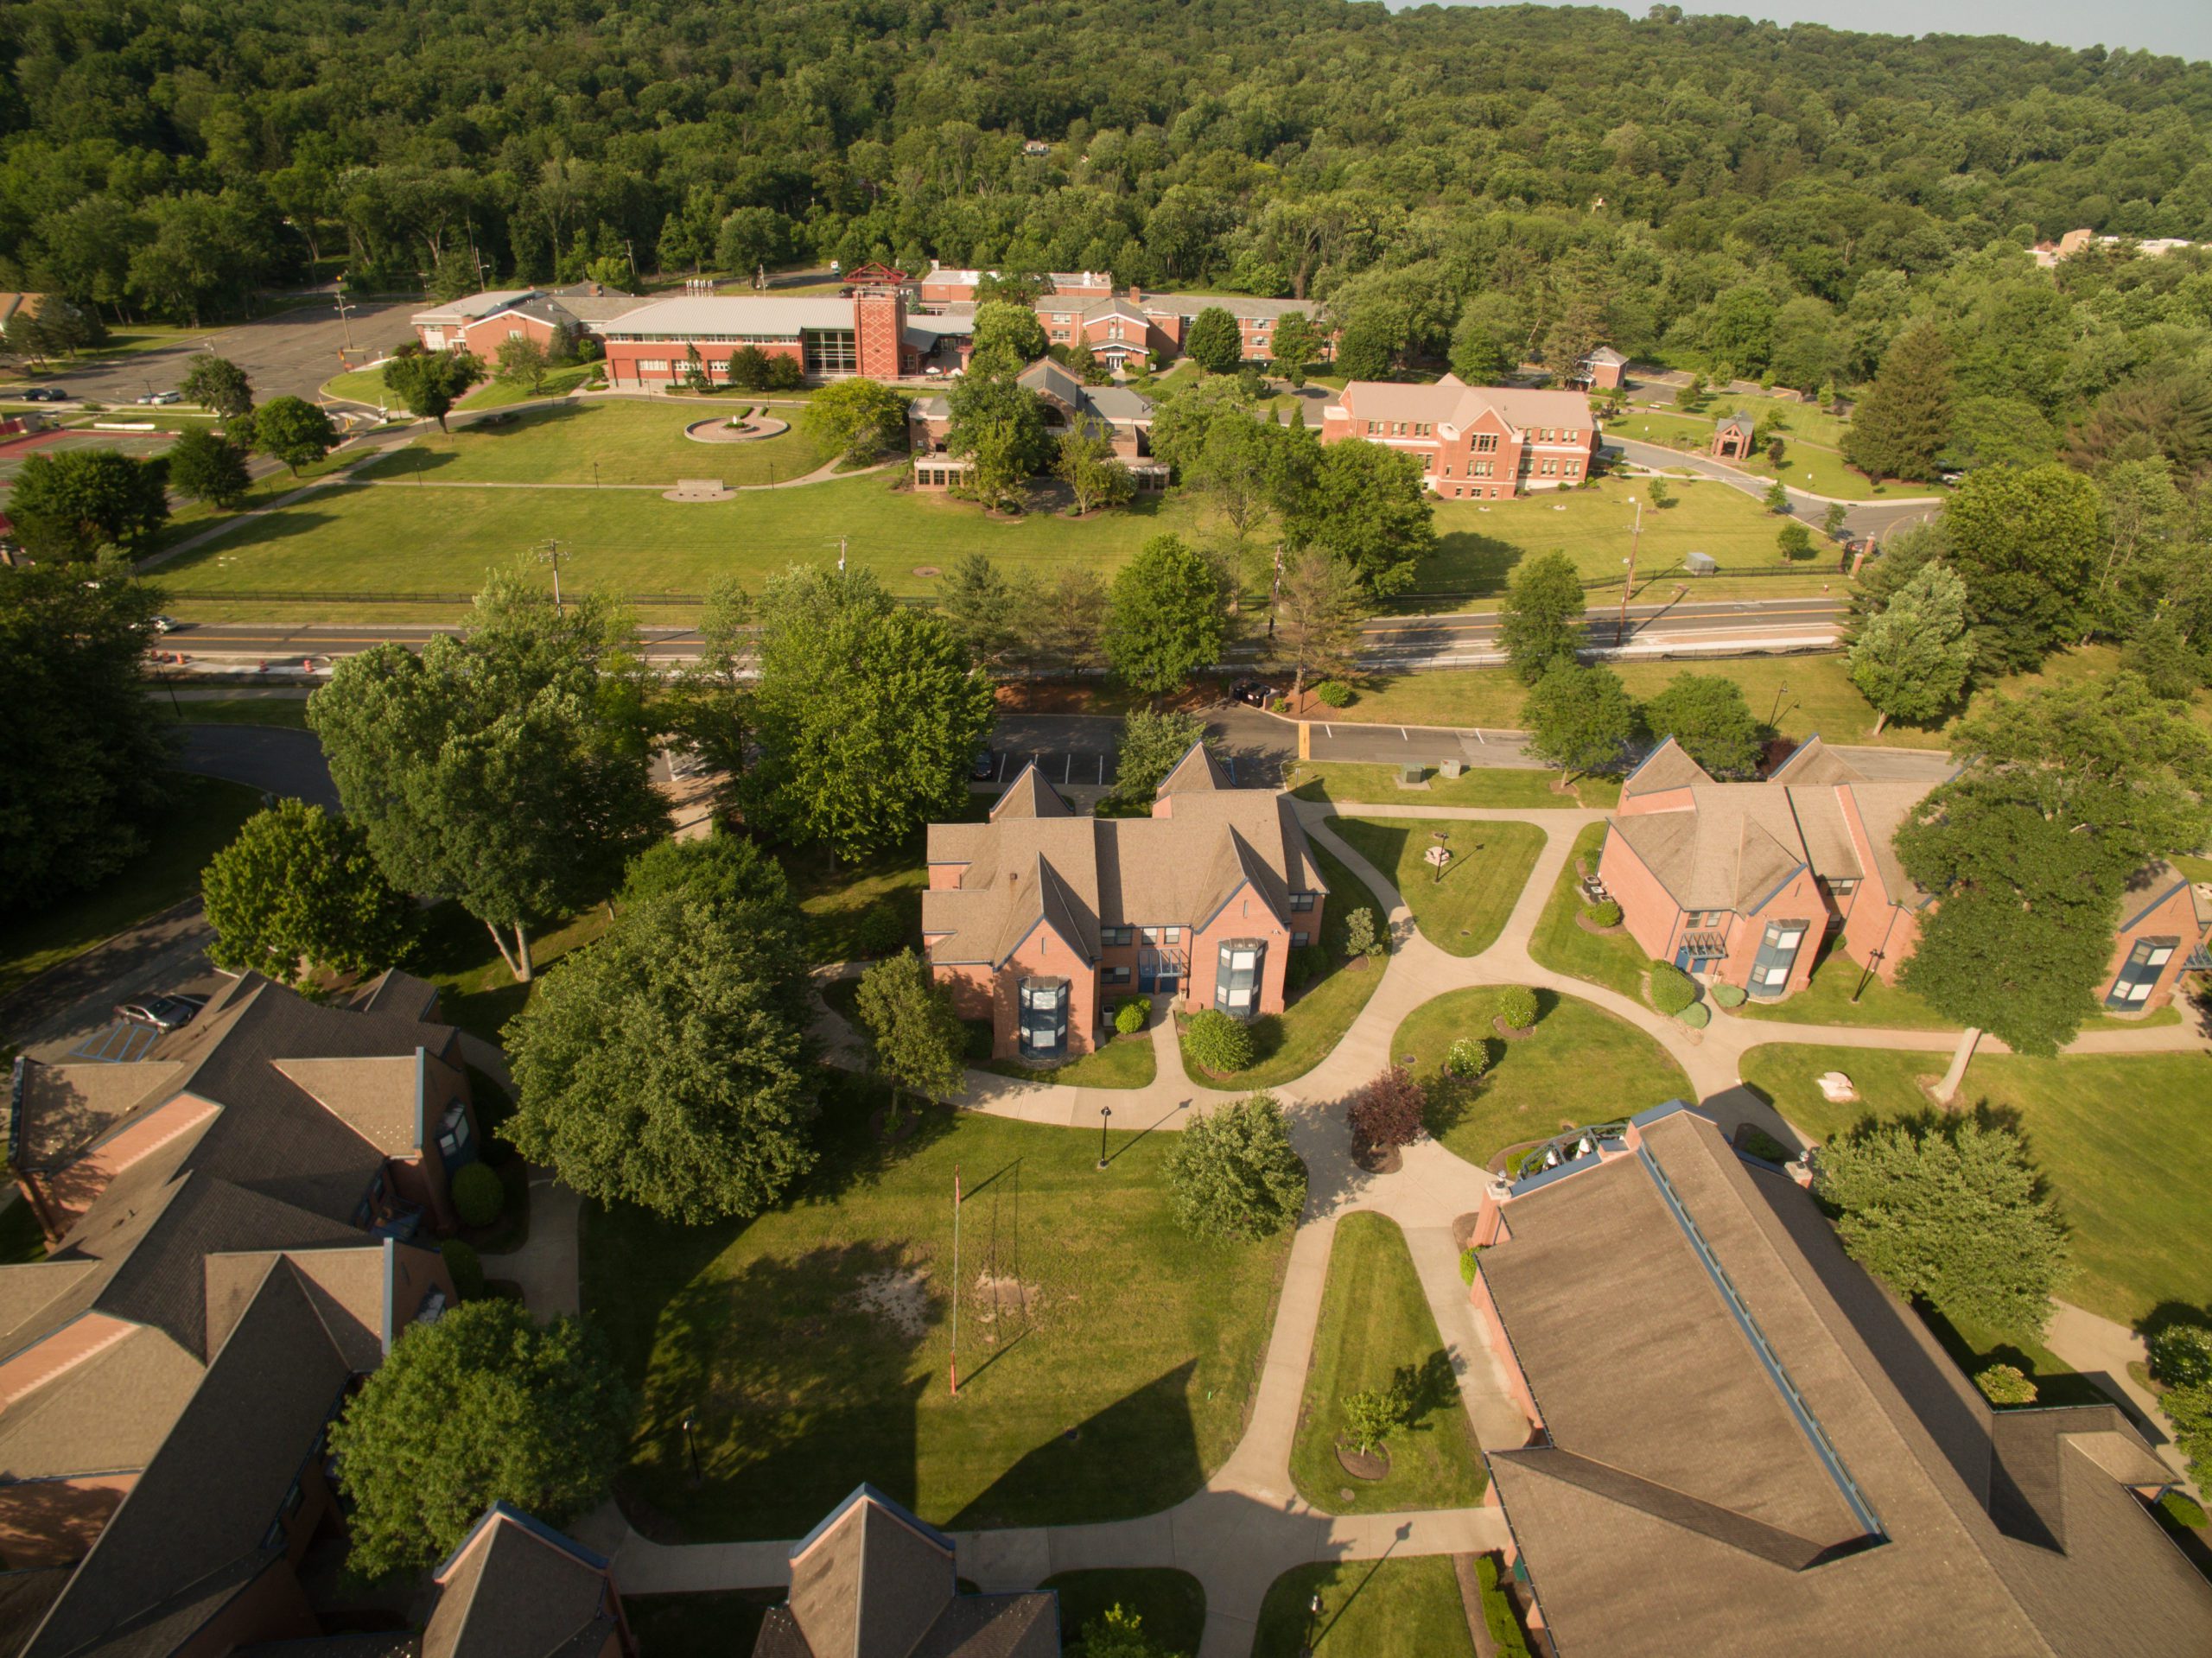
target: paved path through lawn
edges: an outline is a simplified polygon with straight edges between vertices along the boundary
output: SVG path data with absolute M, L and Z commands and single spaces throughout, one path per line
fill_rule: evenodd
M 1698 1032 L 1614 990 L 1538 965 L 1526 948 L 1582 829 L 1604 812 L 1297 802 L 1307 831 L 1382 899 L 1395 943 L 1379 986 L 1339 1043 L 1313 1070 L 1271 1091 L 1282 1102 L 1310 1182 L 1246 1431 L 1228 1459 L 1192 1497 L 1154 1515 L 1113 1522 L 957 1533 L 961 1572 L 986 1590 L 1029 1588 L 1052 1573 L 1082 1568 L 1171 1566 L 1197 1576 L 1207 1593 L 1207 1620 L 1199 1658 L 1246 1658 L 1267 1589 L 1285 1572 L 1307 1562 L 1489 1551 L 1506 1540 L 1503 1513 L 1495 1507 L 1342 1517 L 1317 1512 L 1298 1495 L 1288 1470 L 1337 1223 L 1355 1210 L 1381 1212 L 1402 1227 L 1478 1442 L 1487 1450 L 1522 1446 L 1528 1429 L 1477 1324 L 1459 1270 L 1453 1223 L 1478 1210 L 1490 1175 L 1427 1139 L 1405 1148 L 1401 1170 L 1377 1175 L 1353 1164 L 1342 1106 L 1391 1060 L 1394 1032 L 1415 1007 L 1453 989 L 1488 984 L 1524 983 L 1583 999 L 1648 1033 L 1684 1069 L 1704 1109 L 1728 1133 L 1742 1120 L 1786 1136 L 1793 1132 L 1763 1099 L 1738 1085 L 1738 1063 L 1751 1047 L 1777 1042 L 1948 1051 L 1955 1035 L 1722 1019 Z M 1533 823 L 1546 842 L 1498 941 L 1472 958 L 1449 955 L 1421 935 L 1395 886 L 1332 829 L 1338 814 Z M 1198 1087 L 1185 1075 L 1172 1017 L 1155 1021 L 1156 1079 L 1142 1089 L 1102 1091 L 971 1071 L 962 1106 L 1028 1121 L 1091 1128 L 1103 1099 L 1125 1125 L 1169 1131 L 1242 1093 Z M 611 1502 L 578 1528 L 584 1540 L 612 1554 L 624 1592 L 642 1595 L 786 1584 L 787 1541 L 664 1546 L 639 1536 Z M 2084 1034 L 2069 1052 L 2164 1051 L 2206 1047 L 2204 1032 L 2183 1025 Z M 2051 1335 L 2107 1370 L 2128 1332 L 2063 1306 Z M 838 1061 L 852 1063 L 851 1031 L 826 1008 L 816 1023 Z

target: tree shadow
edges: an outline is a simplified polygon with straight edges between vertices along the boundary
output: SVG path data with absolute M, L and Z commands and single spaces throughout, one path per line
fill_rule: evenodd
M 1019 1523 L 1022 1518 L 1065 1509 L 1068 1491 L 1079 1489 L 1114 1490 L 1127 1498 L 1129 1514 L 1143 1514 L 1169 1504 L 1198 1489 L 1205 1478 L 1191 1413 L 1190 1392 L 1196 1367 L 1193 1360 L 1184 1362 L 1074 1426 L 1062 1432 L 1025 1454 L 951 1519 L 953 1529 Z
M 1525 555 L 1523 549 L 1504 540 L 1474 530 L 1456 530 L 1439 537 L 1434 551 L 1421 561 L 1416 576 L 1417 585 L 1427 589 L 1470 593 L 1476 596 L 1492 596 L 1504 592 L 1514 571 Z

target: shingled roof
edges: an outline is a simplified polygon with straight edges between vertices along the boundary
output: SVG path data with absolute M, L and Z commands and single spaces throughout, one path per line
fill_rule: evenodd
M 556 1658 L 560 1654 L 594 1658 L 617 1626 L 606 1560 L 525 1514 L 496 1502 L 435 1573 L 439 1593 L 421 1639 L 422 1658 Z
M 1937 1652 L 1972 1658 L 2200 1654 L 2212 1648 L 2212 1590 L 2164 1536 L 2131 1490 L 2169 1478 L 2115 1410 L 1991 1412 L 1916 1318 L 1844 1257 L 1828 1225 L 1796 1185 L 1746 1167 L 1706 1117 L 1676 1109 L 1638 1118 L 1641 1147 L 1510 1199 L 1506 1239 L 1484 1255 L 1483 1277 L 1546 1429 L 1529 1448 L 1492 1452 L 1494 1479 L 1551 1635 L 1564 1658 L 1721 1658 Z M 1629 1398 L 1606 1379 L 1630 1371 L 1639 1379 Z
M 1194 746 L 1160 786 L 1153 817 L 1120 819 L 1076 816 L 1031 765 L 1014 779 L 985 824 L 937 824 L 929 829 L 927 859 L 931 867 L 958 867 L 958 886 L 935 886 L 924 893 L 923 927 L 932 962 L 1002 964 L 1039 927 L 1048 927 L 1084 961 L 1097 960 L 1101 928 L 1141 925 L 1203 926 L 1247 889 L 1276 919 L 1288 924 L 1290 893 L 1326 891 L 1288 798 L 1274 791 L 1236 789 L 1204 746 Z
M 1432 384 L 1349 381 L 1338 400 L 1353 420 L 1406 420 L 1467 429 L 1487 411 L 1495 411 L 1510 428 L 1522 432 L 1535 429 L 1563 428 L 1586 433 L 1593 430 L 1596 423 L 1587 396 L 1580 391 L 1492 386 L 1471 387 L 1455 375 L 1448 373 Z
M 1057 1596 L 1049 1591 L 986 1596 L 958 1594 L 954 1541 L 871 1486 L 862 1484 L 792 1550 L 789 1601 L 768 1612 L 753 1650 L 755 1658 L 1058 1658 Z

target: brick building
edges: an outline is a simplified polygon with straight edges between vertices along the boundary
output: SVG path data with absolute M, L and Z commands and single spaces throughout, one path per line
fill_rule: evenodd
M 1646 953 L 1703 979 L 1736 985 L 1756 1001 L 1776 1001 L 1803 988 L 1831 937 L 1853 960 L 1891 983 L 1917 943 L 1922 918 L 1937 900 L 1909 880 L 1891 844 L 1896 830 L 1936 785 L 1932 780 L 1871 780 L 1814 736 L 1759 783 L 1717 783 L 1669 738 L 1625 780 L 1599 863 L 1599 877 L 1622 909 L 1624 924 Z M 2204 943 L 2212 926 L 2212 899 L 2163 861 L 2139 873 L 2127 891 L 2115 929 L 2113 956 L 2099 998 L 2113 1011 L 2150 1011 L 2170 1002 L 2183 972 L 2212 967 Z
M 1149 818 L 1116 819 L 1076 816 L 1031 765 L 1010 785 L 985 823 L 931 825 L 922 940 L 935 977 L 950 987 L 962 1017 L 990 1020 L 995 1055 L 1051 1061 L 1093 1051 L 1120 996 L 1160 994 L 1245 1020 L 1282 1010 L 1287 953 L 1319 937 L 1327 890 L 1287 797 L 1274 790 L 1236 789 L 1203 745 L 1194 746 L 1159 787 Z
M 1107 435 L 1116 455 L 1128 467 L 1141 492 L 1165 491 L 1169 481 L 1169 467 L 1150 458 L 1151 401 L 1133 390 L 1118 386 L 1089 386 L 1057 362 L 1046 358 L 1030 365 L 1019 378 L 1019 383 L 1036 393 L 1044 404 L 1046 429 L 1056 435 L 1085 424 Z M 943 489 L 959 484 L 971 464 L 945 451 L 951 419 L 950 399 L 941 396 L 918 399 L 909 407 L 909 435 L 915 486 L 925 489 Z
M 1432 384 L 1351 381 L 1325 410 L 1320 439 L 1325 443 L 1355 440 L 1380 444 L 1419 458 L 1429 488 L 1444 499 L 1500 499 L 1580 484 L 1589 476 L 1599 451 L 1599 429 L 1586 394 L 1577 391 L 1471 387 L 1449 373 Z

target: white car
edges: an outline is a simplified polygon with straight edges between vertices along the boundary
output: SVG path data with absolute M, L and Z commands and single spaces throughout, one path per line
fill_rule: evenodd
M 140 397 L 134 401 L 139 405 L 166 405 L 181 403 L 181 393 L 173 390 L 150 393 Z
M 156 614 L 149 619 L 147 625 L 150 631 L 157 635 L 165 635 L 174 631 L 181 625 L 176 619 L 164 614 Z

